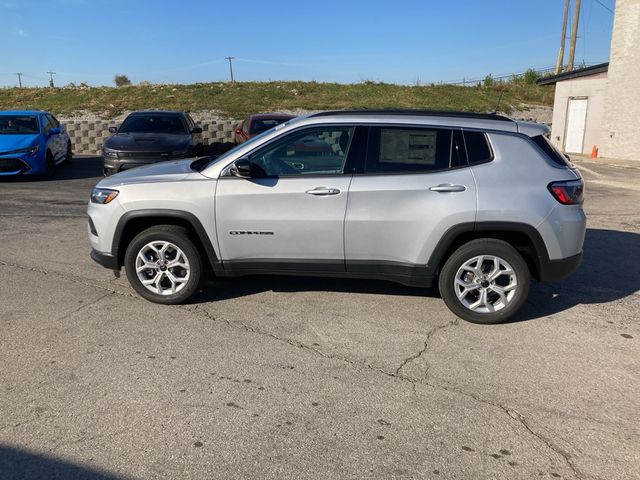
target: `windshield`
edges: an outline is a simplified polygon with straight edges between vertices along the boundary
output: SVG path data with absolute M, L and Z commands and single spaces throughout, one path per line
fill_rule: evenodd
M 0 115 L 0 134 L 38 134 L 39 130 L 38 121 L 36 116 L 28 115 Z
M 209 158 L 207 162 L 201 163 L 198 161 L 192 163 L 191 168 L 199 172 L 203 171 L 207 167 L 219 161 L 224 159 L 233 154 L 242 148 L 249 146 L 254 143 L 258 141 L 271 132 L 272 129 L 270 129 L 252 138 L 245 142 L 240 144 L 229 150 L 223 154 L 217 157 Z
M 132 115 L 126 118 L 118 130 L 118 133 L 149 133 L 172 134 L 187 134 L 187 129 L 180 116 L 175 115 L 151 114 L 149 115 Z

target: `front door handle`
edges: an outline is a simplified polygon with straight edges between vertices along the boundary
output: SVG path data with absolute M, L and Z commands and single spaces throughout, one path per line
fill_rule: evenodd
M 316 188 L 309 190 L 306 191 L 307 194 L 318 196 L 336 195 L 340 193 L 340 190 L 336 188 L 316 187 Z
M 430 191 L 439 192 L 462 192 L 466 190 L 466 186 L 462 185 L 442 184 L 439 185 L 430 187 L 429 189 Z

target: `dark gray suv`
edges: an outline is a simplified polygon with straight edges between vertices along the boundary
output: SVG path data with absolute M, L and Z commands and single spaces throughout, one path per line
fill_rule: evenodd
M 105 140 L 102 148 L 103 172 L 105 176 L 142 165 L 163 161 L 193 157 L 202 154 L 202 130 L 187 113 L 171 111 L 141 111 L 130 113 L 119 127 L 110 127 L 109 131 L 114 134 Z

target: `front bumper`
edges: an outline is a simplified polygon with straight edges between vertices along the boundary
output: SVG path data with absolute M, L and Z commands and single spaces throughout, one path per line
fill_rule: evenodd
M 540 264 L 539 279 L 543 282 L 557 282 L 567 277 L 578 268 L 582 261 L 583 254 L 582 252 L 578 254 L 567 258 L 556 260 L 540 259 Z
M 93 260 L 104 267 L 113 270 L 120 270 L 120 267 L 118 265 L 117 258 L 111 255 L 92 249 L 90 255 Z
M 21 153 L 23 154 L 5 155 L 0 155 L 0 176 L 25 175 L 43 173 L 46 167 L 44 159 L 41 159 L 39 155 L 34 155 L 27 153 Z

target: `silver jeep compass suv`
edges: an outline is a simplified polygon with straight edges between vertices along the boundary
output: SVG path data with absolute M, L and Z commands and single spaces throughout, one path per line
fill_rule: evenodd
M 340 111 L 314 114 L 285 122 L 218 157 L 159 163 L 130 170 L 101 180 L 93 190 L 88 209 L 92 259 L 117 272 L 124 266 L 131 285 L 143 297 L 153 302 L 170 304 L 185 302 L 198 291 L 209 272 L 218 277 L 264 274 L 304 275 L 383 279 L 413 286 L 429 287 L 436 282 L 444 301 L 458 317 L 477 323 L 498 323 L 514 315 L 526 301 L 532 276 L 540 281 L 558 281 L 580 264 L 586 221 L 582 208 L 583 182 L 578 171 L 546 140 L 547 126 L 513 121 L 499 115 L 424 111 Z

